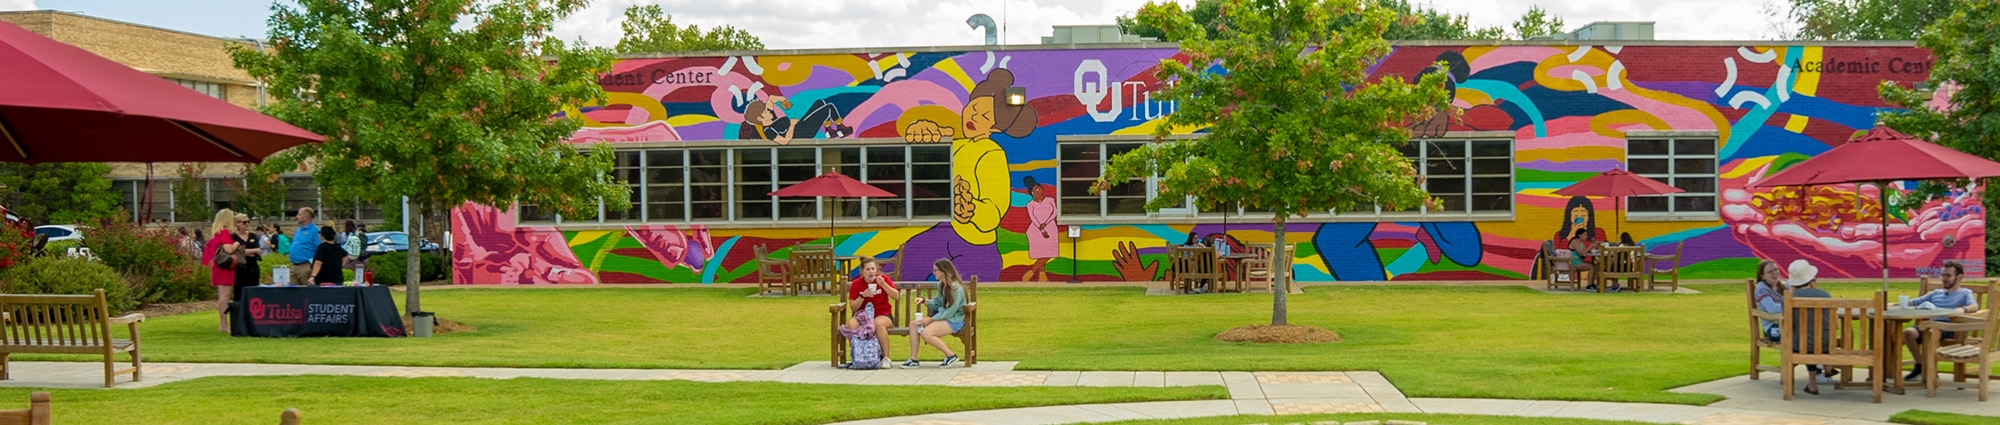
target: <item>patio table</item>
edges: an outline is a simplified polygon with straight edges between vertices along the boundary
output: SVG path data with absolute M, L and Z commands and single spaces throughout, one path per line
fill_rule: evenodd
M 1927 309 L 1907 307 L 1891 306 L 1880 312 L 1870 311 L 1866 314 L 1877 317 L 1885 321 L 1884 347 L 1876 354 L 1880 361 L 1876 369 L 1884 373 L 1871 372 L 1871 379 L 1885 379 L 1884 391 L 1900 395 L 1905 393 L 1902 385 L 1901 372 L 1901 357 L 1904 350 L 1902 346 L 1902 331 L 1908 323 L 1919 320 L 1925 320 L 1954 315 L 1958 310 L 1939 308 Z
M 1243 292 L 1247 290 L 1247 270 L 1245 261 L 1257 258 L 1257 256 L 1249 253 L 1233 253 L 1226 255 L 1222 255 L 1218 257 L 1226 267 L 1227 280 L 1233 284 L 1237 292 Z

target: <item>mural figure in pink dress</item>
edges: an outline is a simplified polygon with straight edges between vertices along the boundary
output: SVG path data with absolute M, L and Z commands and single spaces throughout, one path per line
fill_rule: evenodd
M 1028 188 L 1032 200 L 1025 205 L 1029 219 L 1029 225 L 1026 232 L 1029 242 L 1029 257 L 1035 261 L 1021 280 L 1026 281 L 1048 281 L 1047 268 L 1048 262 L 1059 255 L 1059 243 L 1055 236 L 1061 229 L 1054 223 L 1057 216 L 1057 206 L 1055 200 L 1047 195 L 1045 188 L 1031 176 L 1023 177 L 1024 186 Z

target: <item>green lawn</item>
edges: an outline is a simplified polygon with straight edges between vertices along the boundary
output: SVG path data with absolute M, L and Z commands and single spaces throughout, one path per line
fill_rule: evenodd
M 51 390 L 55 422 L 67 425 L 106 424 L 190 425 L 275 423 L 285 408 L 299 408 L 308 424 L 806 424 L 960 411 L 1055 405 L 1227 398 L 1221 386 L 1152 388 L 991 388 L 790 384 L 774 383 L 701 383 L 682 381 L 599 381 L 522 378 L 505 380 L 473 378 L 386 378 L 307 375 L 287 377 L 212 377 L 131 390 Z M 30 389 L 0 388 L 0 406 L 25 406 Z
M 1386 422 L 1392 420 L 1415 421 L 1439 425 L 1655 425 L 1649 422 L 1614 421 L 1587 419 L 1467 415 L 1447 414 L 1404 414 L 1370 413 L 1359 414 L 1282 415 L 1278 416 L 1254 415 L 1182 419 L 1143 420 L 1103 423 L 1103 425 L 1232 425 L 1255 424 L 1304 424 L 1325 421 L 1354 422 L 1377 421 Z
M 2000 423 L 2000 417 L 1970 415 L 1919 410 L 1909 410 L 1897 414 L 1890 418 L 1890 422 L 1903 424 L 1922 425 L 1986 425 Z
M 1270 295 L 1144 296 L 1137 288 L 986 288 L 981 290 L 982 360 L 1018 360 L 1022 370 L 1379 370 L 1410 396 L 1625 401 L 1702 404 L 1720 399 L 1712 395 L 1668 393 L 1667 389 L 1744 373 L 1746 326 L 1741 285 L 1693 285 L 1704 294 L 1546 294 L 1519 287 L 1399 286 L 1314 287 L 1290 300 L 1291 323 L 1326 327 L 1342 334 L 1345 342 L 1315 345 L 1264 345 L 1216 342 L 1211 336 L 1233 327 L 1269 321 Z M 213 314 L 152 318 L 144 326 L 149 361 L 424 365 L 433 366 L 714 368 L 772 369 L 826 358 L 828 297 L 748 299 L 749 289 L 649 289 L 591 288 L 558 290 L 466 289 L 425 291 L 425 306 L 446 318 L 478 325 L 480 331 L 425 339 L 233 339 L 214 332 Z M 1839 295 L 1864 295 L 1871 284 L 1836 284 L 1831 289 Z M 900 359 L 906 349 L 892 343 L 891 354 Z

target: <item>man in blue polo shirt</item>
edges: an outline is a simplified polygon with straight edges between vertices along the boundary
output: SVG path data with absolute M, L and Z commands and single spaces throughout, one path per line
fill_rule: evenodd
M 1979 311 L 1974 292 L 1960 285 L 1963 275 L 1963 265 L 1955 261 L 1945 261 L 1940 276 L 1941 288 L 1911 299 L 1909 307 L 1921 306 L 1927 303 L 1932 307 L 1955 310 L 1953 314 L 1974 313 Z M 1913 326 L 1903 330 L 1902 335 L 1906 347 L 1914 358 L 1923 359 L 1919 352 L 1925 335 Z M 1904 377 L 1904 381 L 1918 381 L 1929 368 L 1922 362 L 1918 362 L 1913 369 Z M 1950 332 L 1944 332 L 1942 336 L 1950 339 L 1955 336 Z M 1950 316 L 1932 319 L 1938 321 L 1949 321 Z
M 311 264 L 315 252 L 320 241 L 318 227 L 312 223 L 315 218 L 314 210 L 309 207 L 299 209 L 295 216 L 298 224 L 292 237 L 292 245 L 286 248 L 291 264 L 290 269 L 291 283 L 295 285 L 305 285 L 311 283 Z

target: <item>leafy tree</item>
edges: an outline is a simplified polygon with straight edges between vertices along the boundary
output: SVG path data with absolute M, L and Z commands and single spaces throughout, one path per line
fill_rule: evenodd
M 279 175 L 272 173 L 265 167 L 246 167 L 244 175 L 234 179 L 230 179 L 227 183 L 234 192 L 233 200 L 231 208 L 237 211 L 263 217 L 284 215 L 282 204 L 288 189 L 282 182 Z
M 58 163 L 40 164 L 0 163 L 0 204 L 26 218 L 38 223 L 85 223 L 118 216 L 122 200 L 119 194 L 112 191 L 112 182 L 104 176 L 111 171 L 110 166 L 100 163 Z
M 275 2 L 269 24 L 269 52 L 233 47 L 234 64 L 268 84 L 278 100 L 266 113 L 327 137 L 327 142 L 289 149 L 265 161 L 269 171 L 293 171 L 309 160 L 327 199 L 355 199 L 377 205 L 398 205 L 405 195 L 416 212 L 441 211 L 467 202 L 503 206 L 519 201 L 570 215 L 595 210 L 600 198 L 616 209 L 628 208 L 626 188 L 602 177 L 612 168 L 611 147 L 599 144 L 586 153 L 564 140 L 581 126 L 574 117 L 550 116 L 564 105 L 601 101 L 603 94 L 594 77 L 610 68 L 610 52 L 571 45 L 549 35 L 553 23 L 584 6 L 584 0 L 300 0 Z M 411 279 L 405 308 L 419 311 L 417 282 Z M 419 265 L 413 255 L 405 276 L 416 277 Z
M 764 46 L 760 39 L 746 31 L 725 25 L 712 28 L 705 32 L 696 25 L 679 26 L 672 22 L 672 16 L 664 13 L 659 5 L 629 6 L 624 12 L 624 20 L 620 24 L 624 34 L 616 46 L 617 53 L 740 50 L 762 50 Z
M 1929 49 L 1936 60 L 1925 86 L 1949 88 L 1935 93 L 1906 86 L 1909 82 L 1883 81 L 1879 87 L 1883 99 L 1901 109 L 1886 111 L 1879 116 L 1885 124 L 1907 134 L 1930 139 L 1944 146 L 1990 159 L 2000 160 L 2000 60 L 2000 46 L 1990 41 L 2000 39 L 2000 5 L 1990 1 L 1974 1 L 1961 4 L 1950 14 L 1927 28 L 1918 42 L 1919 46 Z M 1926 182 L 1911 195 L 1903 197 L 1899 208 L 1909 210 L 1955 186 L 1963 188 L 1966 182 Z M 2000 204 L 2000 190 L 1983 190 L 1988 235 L 2000 235 L 2000 215 L 1993 207 Z M 1933 96 L 1949 96 L 1950 107 L 1942 112 L 1927 106 Z M 2000 259 L 2000 244 L 1987 244 L 1987 259 Z
M 204 163 L 181 163 L 177 170 L 178 180 L 172 183 L 171 192 L 173 200 L 174 221 L 189 222 L 207 222 L 212 220 L 216 211 L 208 196 L 206 178 L 202 175 L 207 171 Z
M 1791 0 L 1790 17 L 1798 26 L 1796 37 L 1809 40 L 1907 40 L 1917 38 L 1928 25 L 1951 14 L 1957 8 L 1966 3 L 1980 3 L 1960 0 Z
M 1564 21 L 1558 16 L 1549 14 L 1537 5 L 1531 7 L 1527 12 L 1511 25 L 1514 39 L 1523 40 L 1538 36 L 1563 34 Z
M 1466 15 L 1452 14 L 1428 7 L 1413 4 L 1408 0 L 1370 0 L 1369 4 L 1395 12 L 1399 18 L 1392 21 L 1382 35 L 1385 39 L 1396 40 L 1495 40 L 1506 38 L 1505 30 L 1497 27 L 1473 28 Z M 1210 34 L 1215 34 L 1223 0 L 1200 0 L 1186 11 L 1196 24 Z M 1128 16 L 1120 16 L 1116 20 L 1126 33 L 1166 40 L 1166 33 L 1158 28 L 1146 25 L 1136 18 Z M 1357 18 L 1353 16 L 1341 16 L 1333 19 L 1331 23 L 1340 29 L 1357 23 Z
M 1413 165 L 1396 149 L 1412 137 L 1403 124 L 1435 114 L 1449 100 L 1441 73 L 1432 73 L 1413 85 L 1395 77 L 1371 81 L 1367 69 L 1391 52 L 1382 34 L 1398 17 L 1395 12 L 1357 0 L 1229 0 L 1221 7 L 1230 20 L 1214 35 L 1202 30 L 1189 14 L 1171 4 L 1149 2 L 1139 13 L 1139 21 L 1162 29 L 1188 53 L 1192 65 L 1164 59 L 1158 78 L 1179 83 L 1165 87 L 1160 94 L 1180 105 L 1157 130 L 1152 145 L 1117 156 L 1092 189 L 1100 192 L 1121 181 L 1161 175 L 1159 195 L 1145 205 L 1150 211 L 1171 206 L 1190 194 L 1197 196 L 1197 206 L 1208 211 L 1237 206 L 1274 212 L 1277 246 L 1286 245 L 1284 229 L 1288 218 L 1318 212 L 1359 210 L 1378 204 L 1393 210 L 1435 202 L 1421 187 Z M 1207 128 L 1207 137 L 1191 140 L 1163 141 L 1173 128 Z M 1286 324 L 1286 290 L 1274 291 L 1273 325 Z M 1330 22 L 1346 15 L 1356 21 L 1340 28 Z M 1289 269 L 1287 256 L 1279 255 L 1275 270 Z M 1227 73 L 1207 72 L 1210 63 L 1219 64 Z M 1285 273 L 1278 273 L 1276 288 L 1286 288 Z

